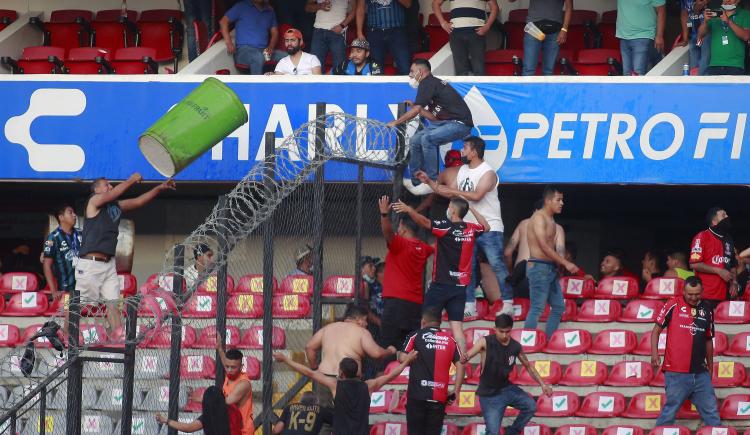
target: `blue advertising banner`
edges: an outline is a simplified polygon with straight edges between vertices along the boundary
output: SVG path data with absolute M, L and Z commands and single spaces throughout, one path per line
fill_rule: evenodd
M 518 81 L 461 81 L 452 82 L 472 110 L 476 133 L 487 141 L 486 160 L 497 168 L 502 182 L 725 184 L 750 184 L 748 140 L 747 118 L 750 84 L 720 83 L 610 81 L 604 82 Z M 136 143 L 140 134 L 203 80 L 200 76 L 180 81 L 119 81 L 0 80 L 0 126 L 0 180 L 54 180 L 87 179 L 104 176 L 117 181 L 138 170 L 147 181 L 163 179 L 142 156 Z M 298 126 L 314 118 L 316 102 L 327 102 L 327 109 L 385 121 L 394 120 L 397 102 L 414 98 L 415 92 L 404 82 L 382 80 L 340 82 L 324 78 L 319 81 L 231 81 L 227 83 L 246 106 L 251 120 L 177 176 L 182 181 L 238 181 L 262 156 L 264 131 L 275 131 L 279 142 Z M 330 162 L 326 168 L 326 178 L 331 181 L 354 181 L 357 171 L 349 165 Z M 366 177 L 372 181 L 388 179 L 383 170 L 370 170 Z

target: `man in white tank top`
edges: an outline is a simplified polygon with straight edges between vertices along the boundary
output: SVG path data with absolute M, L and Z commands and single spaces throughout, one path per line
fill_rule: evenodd
M 430 187 L 441 196 L 450 197 L 458 195 L 468 200 L 470 205 L 486 218 L 490 226 L 490 230 L 477 237 L 473 262 L 475 272 L 477 268 L 477 250 L 481 249 L 484 253 L 495 274 L 501 289 L 501 297 L 503 301 L 503 307 L 501 313 L 513 314 L 513 293 L 506 281 L 508 271 L 504 261 L 503 235 L 504 227 L 501 215 L 501 207 L 497 190 L 499 181 L 495 169 L 483 160 L 485 147 L 485 141 L 479 137 L 471 136 L 463 140 L 464 144 L 461 154 L 465 164 L 459 168 L 456 182 L 459 189 L 453 189 L 443 185 L 438 185 L 433 182 L 429 183 Z M 473 273 L 471 284 L 467 286 L 467 299 L 465 311 L 466 317 L 476 316 L 476 303 L 475 290 L 477 282 L 477 273 Z M 476 223 L 474 216 L 470 212 L 466 217 L 466 221 Z

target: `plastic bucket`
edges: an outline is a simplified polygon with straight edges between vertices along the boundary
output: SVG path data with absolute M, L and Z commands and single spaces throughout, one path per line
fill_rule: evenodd
M 165 114 L 139 137 L 139 148 L 147 160 L 158 172 L 167 177 L 171 177 L 178 173 L 240 126 L 248 122 L 248 115 L 242 103 L 234 92 L 219 80 L 210 77 Z

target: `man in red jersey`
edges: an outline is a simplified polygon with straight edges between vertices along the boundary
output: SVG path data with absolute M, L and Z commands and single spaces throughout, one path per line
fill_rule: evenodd
M 697 409 L 705 425 L 710 426 L 721 426 L 714 390 L 711 381 L 713 362 L 713 344 L 712 339 L 714 335 L 713 313 L 702 299 L 703 287 L 700 278 L 693 276 L 686 279 L 683 294 L 668 301 L 657 316 L 651 336 L 651 361 L 655 374 L 661 364 L 658 352 L 658 341 L 662 330 L 667 329 L 666 351 L 662 370 L 665 375 L 666 400 L 655 426 L 673 425 L 676 413 L 685 400 L 689 399 Z
M 729 217 L 724 209 L 719 207 L 713 207 L 708 212 L 706 218 L 709 228 L 699 233 L 694 237 L 691 245 L 690 266 L 703 283 L 703 301 L 712 312 L 721 301 L 727 300 L 727 290 L 733 299 L 738 295 L 738 288 L 736 276 L 734 269 L 736 265 L 734 242 L 729 232 L 731 228 Z
M 392 346 L 399 348 L 409 333 L 419 328 L 423 299 L 423 273 L 427 260 L 434 250 L 416 236 L 418 227 L 409 216 L 401 216 L 397 232 L 393 231 L 389 212 L 391 207 L 389 197 L 383 196 L 378 201 L 382 233 L 388 248 L 385 264 L 383 291 L 383 314 L 381 318 L 380 344 L 385 347 Z

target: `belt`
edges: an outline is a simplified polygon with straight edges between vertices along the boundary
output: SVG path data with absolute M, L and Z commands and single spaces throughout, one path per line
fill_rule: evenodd
M 80 256 L 79 258 L 93 261 L 98 262 L 103 262 L 105 263 L 110 261 L 111 257 L 101 257 L 90 255 L 86 256 Z

